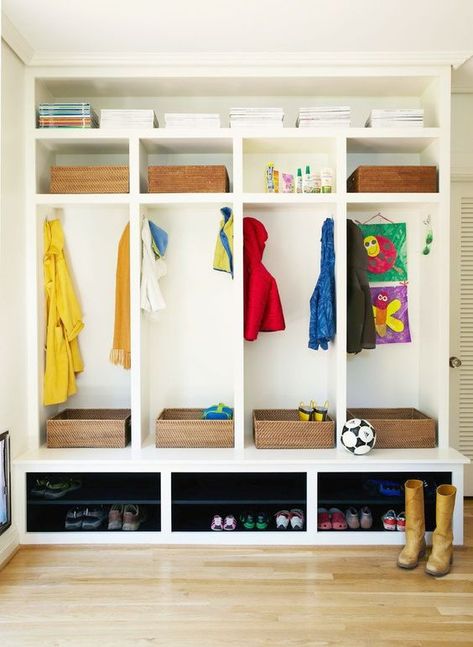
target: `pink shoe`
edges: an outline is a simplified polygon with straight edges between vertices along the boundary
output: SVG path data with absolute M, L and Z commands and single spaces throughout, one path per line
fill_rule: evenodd
M 211 530 L 214 531 L 222 531 L 223 529 L 223 520 L 221 516 L 217 514 L 213 516 L 211 523 Z
M 333 530 L 347 530 L 347 522 L 345 516 L 341 510 L 337 508 L 330 508 L 328 512 L 331 518 L 332 526 Z
M 237 523 L 236 518 L 232 515 L 227 515 L 225 518 L 223 526 L 223 530 L 228 531 L 233 531 L 237 528 Z
M 320 507 L 322 508 L 318 508 L 317 523 L 318 530 L 332 530 L 332 523 L 330 519 L 330 516 L 326 508 Z

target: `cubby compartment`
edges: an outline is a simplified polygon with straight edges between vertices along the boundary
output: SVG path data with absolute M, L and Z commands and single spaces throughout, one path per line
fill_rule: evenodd
M 161 531 L 161 489 L 159 473 L 134 472 L 126 473 L 59 473 L 49 474 L 37 473 L 26 473 L 27 513 L 27 532 L 80 532 L 99 531 L 116 532 L 121 529 L 108 530 L 108 513 L 112 505 L 128 506 L 137 506 L 140 519 L 139 527 L 134 531 Z M 76 509 L 76 517 L 86 517 L 91 512 L 91 518 L 97 520 L 94 528 L 83 527 L 77 522 L 78 527 L 66 528 L 66 513 Z
M 129 147 L 127 138 L 114 138 L 92 135 L 87 131 L 70 134 L 60 131 L 58 135 L 54 137 L 47 128 L 45 134 L 42 130 L 37 134 L 36 145 L 36 192 L 40 194 L 50 194 L 51 167 L 107 167 L 112 166 L 129 167 Z M 94 193 L 111 193 L 104 182 L 105 189 L 94 191 Z M 87 193 L 87 191 L 80 190 L 73 193 Z M 123 189 L 119 192 L 127 193 Z
M 336 138 L 315 137 L 301 129 L 300 133 L 306 136 L 290 137 L 280 136 L 244 138 L 243 143 L 243 191 L 247 193 L 264 193 L 266 189 L 266 171 L 268 163 L 273 163 L 275 168 L 279 173 L 279 193 L 283 193 L 283 173 L 292 174 L 296 184 L 298 168 L 302 171 L 303 179 L 308 165 L 311 173 L 318 172 L 323 168 L 331 168 L 332 174 L 331 193 L 336 193 Z
M 244 216 L 257 218 L 265 227 L 268 234 L 262 262 L 275 279 L 278 287 L 285 320 L 285 330 L 274 332 L 259 332 L 256 341 L 244 341 L 244 372 L 246 445 L 253 445 L 253 410 L 268 409 L 298 409 L 300 402 L 309 403 L 312 399 L 322 406 L 328 400 L 329 416 L 336 419 L 336 392 L 337 386 L 336 363 L 336 343 L 329 343 L 328 350 L 309 350 L 310 299 L 319 276 L 321 253 L 321 229 L 326 218 L 335 217 L 335 229 L 339 226 L 336 217 L 336 205 L 310 205 L 265 206 L 244 204 Z
M 388 129 L 383 129 L 383 134 L 379 135 L 376 128 L 360 131 L 358 136 L 348 137 L 347 142 L 347 178 L 360 166 L 438 166 L 439 158 L 439 142 L 437 129 L 415 129 L 412 136 L 401 135 L 394 129 L 391 135 Z M 403 129 L 404 134 L 407 129 Z
M 442 240 L 445 224 L 443 216 L 435 204 L 390 205 L 381 203 L 376 205 L 362 204 L 349 206 L 348 217 L 356 222 L 386 226 L 385 231 L 365 229 L 366 238 L 384 234 L 384 239 L 395 234 L 390 228 L 392 224 L 406 223 L 406 255 L 404 261 L 400 261 L 399 249 L 394 265 L 400 270 L 378 275 L 390 280 L 384 281 L 376 280 L 374 273 L 369 275 L 372 299 L 377 309 L 377 300 L 382 292 L 386 299 L 388 315 L 384 338 L 377 334 L 375 349 L 347 355 L 347 409 L 382 407 L 391 408 L 401 407 L 417 409 L 437 422 L 439 439 L 448 429 L 448 412 L 443 399 L 444 379 L 444 362 L 449 362 L 438 349 L 442 347 L 445 329 L 439 316 L 432 317 L 433 300 L 442 299 L 446 287 L 443 281 L 441 259 L 445 251 Z M 400 320 L 405 328 L 398 335 L 392 331 Z M 398 299 L 402 306 L 397 310 L 390 308 L 390 304 Z M 407 276 L 398 272 L 404 269 L 402 264 L 407 259 Z M 430 231 L 434 239 L 430 244 L 426 242 Z M 407 317 L 404 307 L 407 294 Z M 375 314 L 375 323 L 382 320 Z
M 38 341 L 39 397 L 42 403 L 43 391 L 46 333 L 45 310 L 45 293 L 42 262 L 44 249 L 43 240 L 44 219 L 59 220 L 63 231 L 65 255 L 77 298 L 81 308 L 84 327 L 79 334 L 78 343 L 84 365 L 84 371 L 76 374 L 77 393 L 68 398 L 67 402 L 40 408 L 41 445 L 45 439 L 45 419 L 52 417 L 64 409 L 127 409 L 131 408 L 130 371 L 111 363 L 109 357 L 113 345 L 115 314 L 115 294 L 118 245 L 123 232 L 129 220 L 129 209 L 123 205 L 79 205 L 68 204 L 61 208 L 40 206 L 37 211 L 37 270 Z
M 141 208 L 141 214 L 168 233 L 168 245 L 165 257 L 167 272 L 159 282 L 166 307 L 154 315 L 142 310 L 141 322 L 142 426 L 144 435 L 151 435 L 151 444 L 155 443 L 155 421 L 164 409 L 203 409 L 221 402 L 229 406 L 234 407 L 234 377 L 235 363 L 233 339 L 237 333 L 235 287 L 231 274 L 213 269 L 214 252 L 222 216 L 220 209 L 224 204 L 177 205 Z
M 158 137 L 141 139 L 140 144 L 140 191 L 147 194 L 149 189 L 148 178 L 149 166 L 222 166 L 226 168 L 229 180 L 229 192 L 233 192 L 233 147 L 231 138 L 211 130 L 204 136 L 173 136 L 173 132 L 169 129 L 169 136 L 163 129 Z M 180 193 L 179 184 L 171 192 Z M 225 193 L 225 188 L 220 192 Z
M 371 512 L 373 521 L 371 528 L 367 529 L 358 528 L 353 531 L 362 533 L 377 531 L 384 531 L 382 517 L 388 510 L 392 509 L 398 514 L 405 511 L 404 482 L 410 479 L 421 479 L 424 483 L 424 502 L 425 508 L 426 530 L 431 531 L 435 529 L 435 511 L 436 489 L 439 485 L 452 483 L 452 472 L 424 472 L 420 471 L 390 472 L 373 472 L 333 472 L 329 473 L 319 472 L 317 477 L 318 481 L 317 500 L 318 508 L 338 508 L 344 514 L 349 507 L 354 507 L 358 512 L 363 506 L 368 506 Z M 341 530 L 319 530 L 317 532 L 345 532 Z M 348 527 L 347 531 L 353 530 Z
M 237 473 L 172 473 L 172 531 L 210 531 L 213 516 L 219 513 L 222 517 L 233 515 L 237 521 L 236 532 L 267 532 L 276 530 L 275 515 L 280 510 L 300 509 L 306 517 L 306 474 L 292 472 L 270 473 L 253 473 L 249 472 Z M 249 512 L 256 516 L 259 512 L 268 515 L 268 527 L 264 530 L 247 530 L 239 517 Z M 288 532 L 294 532 L 289 524 Z M 306 527 L 304 520 L 304 532 Z

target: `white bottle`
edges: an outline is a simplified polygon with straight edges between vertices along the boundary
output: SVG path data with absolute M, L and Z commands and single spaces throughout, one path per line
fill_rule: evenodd
M 329 167 L 323 167 L 320 174 L 321 182 L 321 193 L 331 193 L 333 184 L 333 170 Z

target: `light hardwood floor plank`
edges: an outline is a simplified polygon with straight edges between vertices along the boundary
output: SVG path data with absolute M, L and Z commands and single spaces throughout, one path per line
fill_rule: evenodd
M 375 647 L 396 643 L 410 647 L 473 646 L 473 501 L 467 501 L 465 509 L 466 546 L 455 550 L 455 559 L 451 574 L 438 580 L 425 575 L 422 562 L 414 571 L 402 571 L 396 567 L 398 548 L 378 547 L 257 548 L 176 546 L 168 547 L 41 546 L 23 547 L 0 573 L 0 647 L 253 647 L 315 647 L 336 645 Z

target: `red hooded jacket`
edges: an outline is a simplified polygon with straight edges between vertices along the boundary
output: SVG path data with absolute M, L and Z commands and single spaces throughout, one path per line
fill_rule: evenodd
M 263 224 L 255 218 L 245 217 L 243 221 L 244 245 L 244 338 L 249 341 L 256 340 L 259 332 L 268 332 L 285 330 L 285 322 L 277 285 L 275 279 L 262 264 L 262 258 L 268 234 Z

